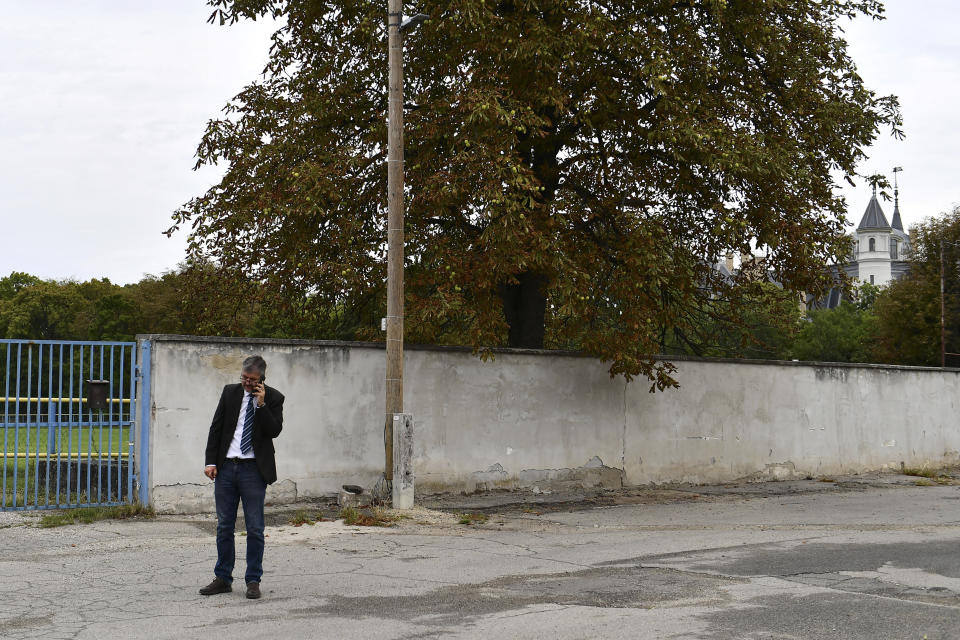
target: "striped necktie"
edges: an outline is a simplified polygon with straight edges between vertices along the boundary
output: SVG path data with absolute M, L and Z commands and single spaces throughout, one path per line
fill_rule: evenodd
M 251 394 L 246 408 L 240 445 L 241 453 L 246 454 L 252 450 L 252 435 L 255 409 L 254 402 L 254 396 Z

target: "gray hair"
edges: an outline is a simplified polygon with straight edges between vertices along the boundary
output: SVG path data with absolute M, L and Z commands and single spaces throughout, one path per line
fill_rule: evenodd
M 264 359 L 258 355 L 251 355 L 244 360 L 242 366 L 243 372 L 255 372 L 261 377 L 265 376 L 267 365 Z

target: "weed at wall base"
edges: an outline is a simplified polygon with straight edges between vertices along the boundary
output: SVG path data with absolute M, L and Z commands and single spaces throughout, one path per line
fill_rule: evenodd
M 388 527 L 393 525 L 401 517 L 396 515 L 388 513 L 385 509 L 377 507 L 371 509 L 365 508 L 344 507 L 340 512 L 340 517 L 346 525 L 353 526 L 381 526 Z
M 88 524 L 102 520 L 118 520 L 136 518 L 152 518 L 156 516 L 153 507 L 145 506 L 139 503 L 107 507 L 86 507 L 45 514 L 41 517 L 38 526 L 42 528 L 48 528 L 68 525 L 77 523 Z

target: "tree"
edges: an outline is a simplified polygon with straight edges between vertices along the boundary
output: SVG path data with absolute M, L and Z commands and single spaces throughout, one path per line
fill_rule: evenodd
M 825 0 L 818 2 L 767 0 L 419 0 L 412 9 L 432 16 L 407 42 L 407 339 L 486 346 L 551 347 L 574 345 L 611 363 L 610 374 L 647 375 L 659 388 L 673 383 L 670 364 L 654 359 L 664 334 L 686 329 L 719 297 L 734 320 L 751 309 L 740 279 L 725 280 L 711 266 L 728 252 L 765 248 L 767 266 L 787 290 L 818 292 L 830 285 L 822 266 L 846 255 L 844 204 L 834 193 L 834 174 L 851 180 L 866 147 L 887 124 L 900 135 L 897 99 L 878 96 L 864 86 L 840 36 L 841 20 L 859 15 L 882 16 L 878 0 Z M 263 284 L 261 303 L 304 313 L 371 302 L 385 274 L 386 91 L 385 4 L 378 0 L 208 0 L 221 23 L 267 16 L 282 18 L 263 79 L 246 87 L 207 128 L 198 149 L 198 165 L 227 163 L 222 181 L 177 211 L 168 234 L 189 225 L 189 255 Z
M 792 343 L 787 351 L 790 358 L 808 361 L 839 362 L 880 362 L 877 351 L 878 335 L 878 320 L 874 311 L 876 302 L 885 293 L 886 289 L 867 283 L 861 283 L 850 291 L 850 300 L 844 299 L 836 309 L 816 309 L 807 312 L 805 321 L 800 322 Z
M 849 301 L 842 301 L 836 309 L 822 309 L 809 312 L 807 321 L 801 328 L 791 349 L 791 355 L 797 360 L 831 362 L 871 362 L 876 361 L 873 355 L 873 346 L 876 330 L 876 319 L 870 309 L 861 308 Z
M 109 293 L 98 298 L 93 304 L 93 321 L 91 325 L 91 333 L 97 340 L 118 341 L 134 341 L 142 322 L 142 318 L 134 300 L 127 289 Z
M 890 283 L 876 303 L 875 362 L 902 365 L 940 366 L 940 325 L 939 281 L 931 281 L 912 273 L 900 280 Z
M 879 361 L 907 365 L 941 366 L 941 337 L 940 332 L 941 310 L 940 288 L 941 266 L 941 241 L 943 250 L 944 296 L 946 351 L 950 353 L 960 352 L 960 206 L 951 212 L 927 219 L 910 229 L 912 251 L 909 271 L 904 278 L 891 284 L 878 298 L 875 307 L 878 319 L 877 352 Z
M 5 300 L 0 311 L 0 329 L 4 338 L 43 339 L 72 339 L 83 340 L 90 339 L 89 330 L 89 323 L 91 316 L 91 302 L 81 295 L 75 283 L 58 283 L 51 281 L 40 281 L 21 288 L 10 300 Z
M 207 263 L 184 263 L 177 272 L 165 274 L 160 280 L 155 279 L 148 287 L 159 295 L 158 305 L 145 296 L 143 304 L 157 307 L 148 311 L 147 324 L 156 327 L 156 332 L 169 332 L 170 325 L 177 326 L 180 332 L 210 335 L 243 336 L 248 334 L 257 310 L 258 283 L 249 281 L 240 274 L 223 269 L 218 269 Z M 176 313 L 170 314 L 170 303 L 178 305 Z
M 41 279 L 27 273 L 13 271 L 10 275 L 0 279 L 0 301 L 9 301 L 24 288 L 40 283 Z
M 740 294 L 745 302 L 750 301 L 748 307 L 733 315 L 729 304 L 721 299 L 711 300 L 702 310 L 699 320 L 692 322 L 684 329 L 675 329 L 673 333 L 665 337 L 661 353 L 666 355 L 683 354 L 711 357 L 769 359 L 783 359 L 789 357 L 790 349 L 801 324 L 802 312 L 798 295 L 763 280 L 759 280 L 742 285 Z

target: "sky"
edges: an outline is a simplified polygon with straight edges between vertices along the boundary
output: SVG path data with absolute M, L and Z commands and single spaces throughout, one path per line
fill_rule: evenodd
M 212 10 L 201 0 L 0 0 L 0 197 L 0 215 L 5 241 L 0 257 L 0 277 L 19 270 L 47 279 L 85 279 L 105 277 L 124 285 L 175 268 L 185 255 L 186 233 L 169 239 L 160 232 L 170 227 L 172 211 L 219 180 L 220 169 L 193 171 L 195 151 L 208 120 L 217 117 L 225 103 L 261 72 L 267 59 L 271 25 L 262 21 L 223 26 L 205 23 Z
M 893 183 L 893 167 L 903 167 L 898 176 L 901 214 L 905 228 L 924 219 L 950 211 L 960 203 L 960 184 L 958 180 L 960 141 L 960 42 L 955 30 L 960 23 L 960 3 L 956 0 L 889 0 L 886 4 L 885 21 L 859 19 L 848 26 L 845 35 L 850 52 L 866 85 L 880 95 L 896 94 L 900 101 L 906 136 L 902 142 L 892 138 L 888 131 L 881 131 L 877 141 L 868 151 L 869 159 L 860 164 L 860 172 L 865 174 L 882 173 Z M 848 205 L 848 216 L 856 225 L 865 211 L 871 195 L 871 189 L 858 180 L 858 189 L 843 188 Z M 892 218 L 893 203 L 880 200 L 888 221 Z
M 193 172 L 195 150 L 208 120 L 217 116 L 225 103 L 260 73 L 266 61 L 273 25 L 267 20 L 224 27 L 205 23 L 211 9 L 201 0 L 0 0 L 0 207 L 5 240 L 0 257 L 0 277 L 19 270 L 47 279 L 107 278 L 121 285 L 173 269 L 183 259 L 187 234 L 181 231 L 169 239 L 161 233 L 170 226 L 172 211 L 217 182 L 222 170 L 210 167 Z M 880 94 L 899 95 L 907 139 L 898 142 L 883 130 L 860 170 L 892 176 L 891 169 L 900 165 L 900 208 L 905 227 L 951 209 L 960 202 L 955 153 L 960 147 L 960 41 L 953 30 L 960 21 L 960 3 L 955 0 L 888 0 L 886 21 L 859 20 L 846 26 L 850 52 L 868 86 Z M 856 189 L 844 188 L 852 222 L 858 222 L 870 198 L 870 189 L 861 182 Z M 893 203 L 883 203 L 889 220 Z

